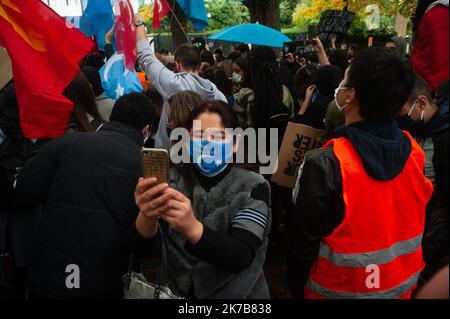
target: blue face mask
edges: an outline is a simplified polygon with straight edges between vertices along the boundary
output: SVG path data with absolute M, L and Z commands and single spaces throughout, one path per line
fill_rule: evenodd
M 193 164 L 201 173 L 203 175 L 207 177 L 213 177 L 218 175 L 225 170 L 229 163 L 231 163 L 233 156 L 233 142 L 226 143 L 222 142 L 211 142 L 204 140 L 190 140 L 190 159 Z

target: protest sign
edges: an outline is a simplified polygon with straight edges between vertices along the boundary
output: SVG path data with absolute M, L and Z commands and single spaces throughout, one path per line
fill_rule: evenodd
M 13 78 L 11 61 L 7 52 L 3 47 L 0 47 L 0 89 L 1 89 Z
M 346 11 L 332 10 L 328 10 L 322 13 L 318 28 L 318 32 L 317 36 L 323 40 L 328 39 L 332 34 L 337 35 L 345 35 L 352 23 L 355 16 L 355 14 L 351 12 Z
M 296 181 L 298 170 L 303 161 L 305 154 L 309 151 L 318 147 L 317 138 L 325 132 L 305 125 L 292 123 L 290 122 L 286 130 L 278 158 L 278 167 L 276 172 L 272 176 L 271 180 L 281 186 L 290 188 L 294 187 Z

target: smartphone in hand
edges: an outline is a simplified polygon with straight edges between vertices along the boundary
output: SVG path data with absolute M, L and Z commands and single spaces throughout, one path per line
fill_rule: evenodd
M 143 148 L 141 153 L 142 157 L 142 161 L 143 175 L 146 178 L 153 177 L 157 177 L 157 184 L 166 183 L 170 185 L 169 170 L 169 154 L 167 150 L 163 149 L 157 149 Z

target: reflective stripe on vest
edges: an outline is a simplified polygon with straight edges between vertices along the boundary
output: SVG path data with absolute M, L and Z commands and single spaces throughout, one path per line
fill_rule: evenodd
M 352 267 L 366 267 L 372 264 L 376 261 L 377 265 L 386 264 L 401 256 L 412 253 L 418 249 L 421 245 L 423 236 L 423 233 L 409 240 L 398 242 L 388 248 L 376 251 L 357 254 L 346 254 L 334 252 L 328 245 L 322 243 L 319 254 L 322 257 L 326 259 L 333 264 L 337 266 Z
M 375 179 L 366 172 L 361 157 L 348 139 L 340 138 L 330 141 L 325 147 L 332 145 L 334 153 L 338 160 L 342 178 L 342 195 L 345 206 L 345 214 L 342 222 L 330 235 L 323 237 L 318 257 L 311 270 L 305 290 L 305 298 L 410 298 L 424 265 L 421 246 L 425 219 L 425 207 L 431 196 L 433 186 L 423 175 L 425 160 L 424 153 L 410 135 L 406 134 L 411 141 L 412 147 L 410 156 L 401 172 L 391 180 L 383 181 Z
M 395 299 L 400 297 L 404 295 L 413 288 L 416 284 L 418 280 L 420 275 L 420 270 L 401 284 L 397 286 L 387 290 L 374 292 L 370 293 L 367 292 L 363 293 L 343 292 L 331 290 L 326 288 L 322 286 L 316 282 L 310 279 L 308 281 L 306 287 L 312 291 L 322 296 L 334 299 Z

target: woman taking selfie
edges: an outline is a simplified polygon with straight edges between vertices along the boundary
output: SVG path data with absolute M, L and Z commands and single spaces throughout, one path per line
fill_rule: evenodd
M 135 199 L 140 211 L 136 223 L 141 244 L 161 236 L 157 226 L 158 220 L 162 226 L 167 244 L 169 286 L 176 295 L 188 298 L 202 299 L 207 298 L 269 298 L 269 293 L 263 270 L 268 241 L 267 235 L 270 228 L 270 214 L 269 205 L 270 191 L 268 183 L 258 174 L 237 167 L 227 162 L 236 154 L 237 144 L 234 138 L 225 135 L 225 128 L 235 129 L 238 125 L 238 119 L 229 106 L 223 102 L 214 101 L 202 104 L 195 108 L 190 115 L 188 126 L 191 138 L 190 144 L 191 164 L 182 165 L 171 170 L 171 185 L 157 183 L 155 178 L 140 179 L 135 192 Z M 203 150 L 212 147 L 223 151 L 212 154 Z M 193 128 L 193 120 L 201 120 L 201 128 Z M 194 154 L 201 154 L 201 160 L 193 160 Z M 208 135 L 211 129 L 221 134 Z

